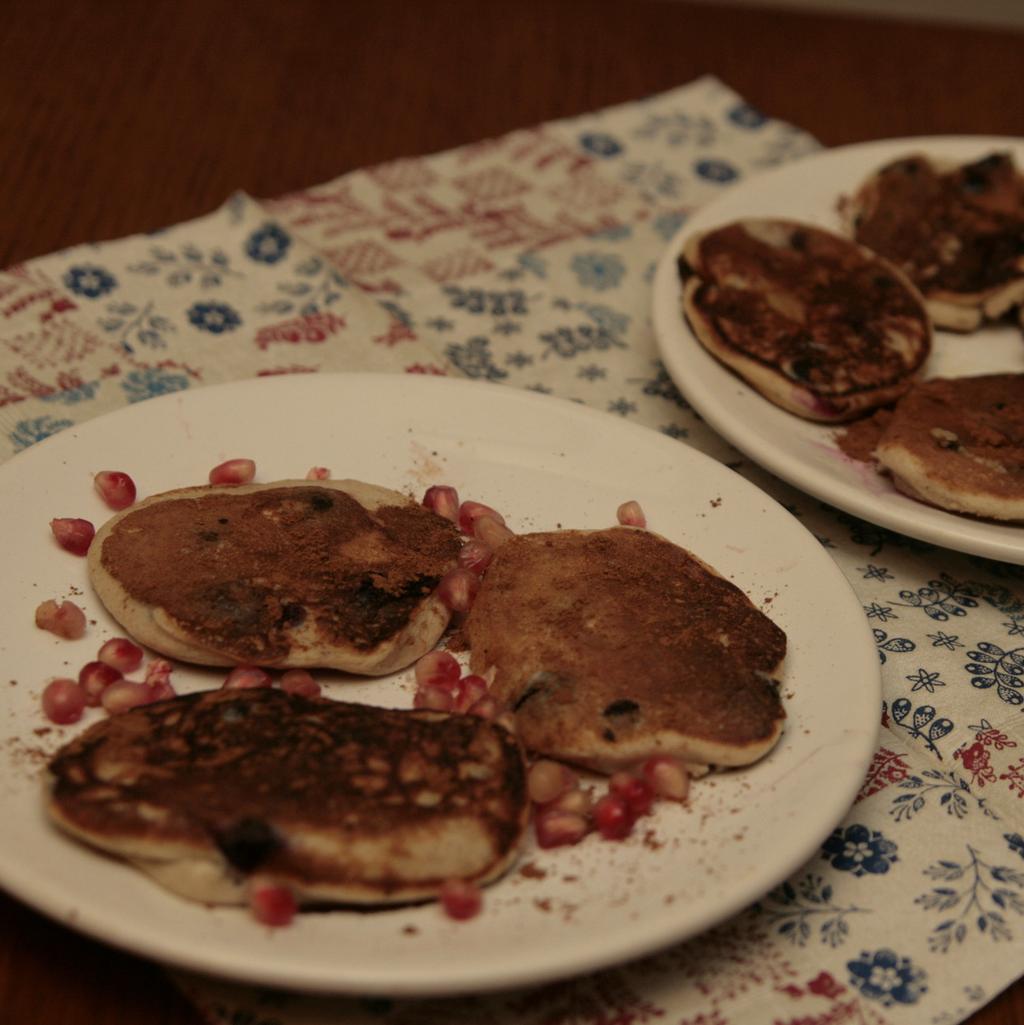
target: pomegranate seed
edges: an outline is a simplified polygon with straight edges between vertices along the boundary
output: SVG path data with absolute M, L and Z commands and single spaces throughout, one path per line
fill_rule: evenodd
M 453 612 L 465 612 L 469 610 L 475 598 L 480 586 L 480 579 L 475 573 L 463 568 L 457 568 L 447 572 L 438 585 L 437 594 L 445 605 Z
M 577 776 L 572 770 L 558 762 L 542 758 L 531 765 L 528 772 L 527 787 L 531 800 L 540 804 L 546 804 L 557 799 L 563 794 L 578 784 Z
M 471 674 L 463 677 L 458 681 L 453 694 L 456 711 L 465 712 L 473 705 L 482 699 L 487 695 L 488 687 L 487 682 L 482 676 Z
M 306 479 L 312 481 L 330 480 L 330 471 L 327 467 L 316 466 L 311 468 L 306 475 Z
M 589 826 L 585 817 L 576 813 L 559 809 L 545 809 L 538 812 L 533 820 L 538 846 L 545 849 L 561 846 L 577 844 L 589 831 Z
M 648 759 L 643 765 L 641 770 L 644 778 L 658 796 L 682 802 L 689 795 L 690 777 L 684 766 L 676 759 L 666 755 L 656 755 Z
M 135 707 L 151 703 L 153 699 L 152 689 L 143 683 L 122 679 L 112 683 L 103 690 L 100 700 L 102 707 L 111 715 L 119 714 Z
M 478 575 L 483 575 L 493 558 L 493 550 L 481 540 L 474 539 L 467 542 L 460 551 L 458 557 L 458 565 Z
M 237 666 L 228 674 L 221 689 L 253 689 L 270 687 L 272 683 L 270 675 L 260 668 L 253 666 Z
M 294 896 L 290 890 L 283 886 L 266 883 L 251 883 L 248 891 L 249 905 L 254 917 L 262 924 L 273 927 L 287 926 L 291 923 L 297 910 L 297 904 Z
M 604 839 L 611 840 L 620 840 L 629 835 L 635 822 L 635 817 L 626 801 L 616 793 L 608 793 L 597 801 L 594 807 L 594 820 L 596 828 Z
M 643 528 L 647 526 L 646 518 L 642 508 L 638 502 L 630 500 L 620 505 L 617 510 L 617 520 L 620 525 L 631 526 Z
M 477 517 L 473 523 L 474 537 L 493 549 L 498 547 L 515 536 L 509 528 L 489 514 Z
M 157 683 L 152 685 L 148 685 L 150 693 L 147 703 L 154 703 L 160 701 L 171 700 L 177 696 L 175 689 L 168 679 L 162 679 Z
M 492 696 L 488 694 L 478 700 L 471 705 L 466 710 L 467 714 L 488 720 L 495 720 L 502 708 L 499 702 Z
M 98 660 L 120 671 L 122 674 L 136 670 L 142 663 L 144 652 L 139 646 L 125 638 L 112 638 L 103 644 L 98 653 Z
M 446 651 L 434 650 L 423 656 L 416 662 L 414 672 L 417 685 L 421 687 L 429 685 L 443 687 L 452 690 L 458 682 L 461 675 L 461 667 L 455 657 Z
M 439 895 L 441 903 L 446 914 L 456 920 L 467 920 L 474 917 L 480 912 L 482 905 L 482 894 L 479 888 L 471 882 L 458 879 L 449 879 L 442 884 Z
M 476 520 L 482 516 L 490 516 L 504 526 L 505 521 L 502 515 L 488 505 L 473 501 L 463 501 L 459 507 L 458 518 L 457 522 L 463 533 L 470 537 L 474 536 L 474 525 Z
M 106 504 L 113 510 L 122 510 L 133 504 L 136 498 L 136 485 L 129 475 L 121 471 L 113 471 L 105 470 L 97 473 L 94 478 L 94 484 L 98 493 Z
M 103 691 L 111 684 L 122 678 L 121 672 L 114 668 L 100 661 L 91 661 L 83 666 L 79 673 L 78 681 L 86 696 L 86 704 L 92 707 L 96 707 L 100 704 Z
M 58 518 L 50 521 L 50 527 L 58 543 L 66 550 L 76 555 L 84 556 L 88 551 L 95 533 L 95 528 L 88 520 L 77 518 Z
M 149 701 L 153 702 L 157 701 L 168 700 L 177 695 L 170 681 L 170 677 L 173 667 L 169 661 L 157 659 L 149 663 L 145 671 L 144 685 L 148 687 L 150 691 Z
M 654 791 L 651 785 L 645 780 L 626 772 L 618 772 L 613 774 L 609 782 L 610 791 L 623 799 L 626 803 L 633 817 L 637 818 L 648 813 L 653 804 L 654 798 Z
M 296 694 L 308 698 L 319 697 L 321 693 L 321 686 L 308 671 L 301 669 L 293 669 L 285 672 L 281 677 L 280 686 L 283 691 L 290 694 Z
M 209 483 L 216 485 L 237 485 L 251 482 L 255 475 L 255 463 L 252 459 L 237 458 L 227 460 L 212 469 L 209 474 Z
M 454 522 L 458 522 L 459 508 L 459 499 L 457 491 L 454 487 L 443 485 L 436 485 L 428 488 L 425 493 L 421 504 L 437 514 Z
M 82 687 L 74 680 L 62 678 L 54 680 L 46 686 L 42 694 L 42 704 L 43 710 L 48 719 L 57 724 L 70 724 L 79 720 L 86 705 L 86 694 Z
M 592 814 L 593 802 L 590 791 L 577 786 L 568 790 L 559 797 L 545 806 L 545 810 L 556 810 L 572 812 L 586 818 Z
M 451 692 L 439 686 L 427 685 L 418 689 L 414 696 L 413 704 L 414 708 L 445 712 L 453 712 L 455 705 L 455 699 Z
M 40 604 L 35 611 L 35 625 L 65 639 L 78 639 L 84 635 L 86 628 L 86 617 L 80 608 L 72 601 L 63 601 L 59 605 L 53 600 L 47 600 Z

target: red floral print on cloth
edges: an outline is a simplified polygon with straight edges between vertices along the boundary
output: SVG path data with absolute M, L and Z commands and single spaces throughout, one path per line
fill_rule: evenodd
M 257 334 L 255 340 L 257 345 L 264 350 L 271 344 L 281 342 L 292 344 L 309 343 L 321 343 L 346 327 L 345 319 L 328 312 L 308 314 L 262 328 Z
M 992 766 L 989 752 L 983 744 L 978 741 L 971 745 L 959 748 L 953 752 L 954 759 L 961 761 L 965 770 L 971 773 L 971 784 L 983 787 L 986 783 L 995 782 L 996 776 Z
M 999 779 L 1007 781 L 1010 791 L 1016 794 L 1019 799 L 1024 799 L 1024 758 L 1021 761 L 1008 766 L 1008 772 L 1000 774 Z
M 882 791 L 891 785 L 901 782 L 909 775 L 910 769 L 904 760 L 904 756 L 881 746 L 875 754 L 855 803 Z

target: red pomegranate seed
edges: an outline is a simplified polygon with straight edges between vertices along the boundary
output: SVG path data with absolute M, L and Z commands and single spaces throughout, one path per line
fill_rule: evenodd
M 121 679 L 122 675 L 120 671 L 100 661 L 91 661 L 83 666 L 79 673 L 78 681 L 86 696 L 86 704 L 92 707 L 100 705 L 102 693 L 109 685 Z
M 481 676 L 474 674 L 470 674 L 461 678 L 454 689 L 454 695 L 455 709 L 460 712 L 466 712 L 471 707 L 486 696 L 488 688 L 487 681 Z
M 633 817 L 637 818 L 648 813 L 654 802 L 654 791 L 650 784 L 645 780 L 626 772 L 618 772 L 613 774 L 609 782 L 610 792 L 619 796 L 625 801 Z
M 103 644 L 98 653 L 98 660 L 118 670 L 123 674 L 136 670 L 142 663 L 144 652 L 139 646 L 125 638 L 112 638 Z
M 470 537 L 474 536 L 474 525 L 476 520 L 482 516 L 490 516 L 504 526 L 505 521 L 502 515 L 488 505 L 473 501 L 463 501 L 459 507 L 458 518 L 457 522 L 463 533 Z
M 106 504 L 113 510 L 122 510 L 133 504 L 136 498 L 136 485 L 129 475 L 121 471 L 113 471 L 105 470 L 97 473 L 94 478 L 94 484 L 98 493 Z
M 527 778 L 527 788 L 531 800 L 540 804 L 546 804 L 555 800 L 578 784 L 577 775 L 565 765 L 549 759 L 540 759 L 530 766 Z
M 453 655 L 445 651 L 433 650 L 424 655 L 416 662 L 414 670 L 416 683 L 421 687 L 429 685 L 442 687 L 452 690 L 459 681 L 461 674 L 461 666 Z
M 467 542 L 460 551 L 458 557 L 458 565 L 478 575 L 483 575 L 493 558 L 493 549 L 481 540 L 474 539 Z
M 280 927 L 289 925 L 293 919 L 297 910 L 297 903 L 291 891 L 285 887 L 273 884 L 255 882 L 250 884 L 248 895 L 250 908 L 255 918 L 262 924 L 273 927 Z
M 455 700 L 453 695 L 450 691 L 439 686 L 427 685 L 418 689 L 414 696 L 413 707 L 419 709 L 427 709 L 435 711 L 450 712 L 455 709 Z
M 604 839 L 613 840 L 620 840 L 629 835 L 635 822 L 635 817 L 626 801 L 616 793 L 609 793 L 599 799 L 595 805 L 593 814 L 595 826 Z
M 216 485 L 237 485 L 251 482 L 255 475 L 255 463 L 252 459 L 237 458 L 227 460 L 212 469 L 209 474 L 209 483 Z
M 330 480 L 330 471 L 328 468 L 319 466 L 314 466 L 306 473 L 306 479 L 312 481 Z
M 536 814 L 534 820 L 535 833 L 538 846 L 545 849 L 561 846 L 576 844 L 587 835 L 590 827 L 585 817 L 576 813 L 559 809 L 543 809 Z
M 657 795 L 671 800 L 682 801 L 689 795 L 690 777 L 686 769 L 678 760 L 667 755 L 656 755 L 648 759 L 642 766 L 643 777 Z
M 509 528 L 489 514 L 476 517 L 473 523 L 474 537 L 493 549 L 495 549 L 515 536 Z
M 149 698 L 147 703 L 170 700 L 177 696 L 175 689 L 168 678 L 161 678 L 157 683 L 147 685 L 150 692 Z
M 65 639 L 78 639 L 84 635 L 86 628 L 86 617 L 80 608 L 72 601 L 63 601 L 59 605 L 53 600 L 47 600 L 40 604 L 35 611 L 35 625 Z
M 253 689 L 270 687 L 272 683 L 272 677 L 262 669 L 254 666 L 238 666 L 230 671 L 223 684 L 221 689 Z
M 283 691 L 290 694 L 295 694 L 309 698 L 321 696 L 321 686 L 307 670 L 299 669 L 285 671 L 281 678 L 280 686 Z
M 119 714 L 135 707 L 151 703 L 154 699 L 152 689 L 148 685 L 124 679 L 112 683 L 103 690 L 100 700 L 102 707 L 111 715 Z
M 564 793 L 546 806 L 544 810 L 556 810 L 571 812 L 580 815 L 586 819 L 590 818 L 593 808 L 593 799 L 590 791 L 576 786 Z
M 620 505 L 617 510 L 617 520 L 620 525 L 631 526 L 643 528 L 647 526 L 646 518 L 642 508 L 638 502 L 630 500 Z
M 149 700 L 153 702 L 157 701 L 168 700 L 176 696 L 175 691 L 170 681 L 170 677 L 173 667 L 170 662 L 162 659 L 157 659 L 150 662 L 146 669 L 144 680 L 144 685 L 150 689 L 150 696 Z
M 480 586 L 480 579 L 475 573 L 461 567 L 449 571 L 441 580 L 437 589 L 437 594 L 445 605 L 453 612 L 465 612 L 470 609 Z
M 95 533 L 95 528 L 88 520 L 77 518 L 57 518 L 50 521 L 50 527 L 58 543 L 66 550 L 78 556 L 83 556 L 87 554 Z
M 447 915 L 456 920 L 467 920 L 474 917 L 480 912 L 482 905 L 482 894 L 479 888 L 471 882 L 458 879 L 449 879 L 442 884 L 439 895 L 442 906 Z
M 82 687 L 74 680 L 62 678 L 54 680 L 47 685 L 42 694 L 42 704 L 43 710 L 48 719 L 57 724 L 70 724 L 79 720 L 86 705 L 86 694 Z
M 443 485 L 436 485 L 428 488 L 425 493 L 422 504 L 437 514 L 454 522 L 458 522 L 459 508 L 459 499 L 457 491 L 454 487 Z

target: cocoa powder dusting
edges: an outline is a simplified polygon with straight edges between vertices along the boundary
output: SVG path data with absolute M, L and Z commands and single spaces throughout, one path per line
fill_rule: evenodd
M 205 645 L 245 661 L 271 662 L 288 654 L 292 631 L 313 632 L 320 642 L 369 650 L 404 627 L 416 606 L 430 594 L 459 552 L 458 530 L 449 521 L 417 505 L 385 507 L 370 515 L 356 500 L 342 491 L 311 486 L 279 488 L 241 494 L 218 488 L 198 497 L 170 499 L 130 511 L 103 541 L 102 564 L 136 602 L 162 608 Z

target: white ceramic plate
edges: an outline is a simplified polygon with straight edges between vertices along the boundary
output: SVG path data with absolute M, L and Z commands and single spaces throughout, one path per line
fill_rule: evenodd
M 851 804 L 875 747 L 881 695 L 877 656 L 858 601 L 822 547 L 782 508 L 735 473 L 665 436 L 575 404 L 493 385 L 412 376 L 306 375 L 255 380 L 161 397 L 68 430 L 20 454 L 0 470 L 4 622 L 4 706 L 0 721 L 0 884 L 56 919 L 139 954 L 211 974 L 299 989 L 404 996 L 462 992 L 540 982 L 624 961 L 703 930 L 747 905 L 805 862 Z M 208 469 L 227 457 L 255 457 L 260 481 L 303 476 L 311 465 L 420 494 L 429 483 L 445 482 L 504 511 L 515 530 L 609 527 L 622 500 L 639 499 L 653 529 L 690 548 L 736 582 L 787 631 L 791 648 L 783 683 L 788 727 L 776 751 L 753 768 L 695 784 L 689 807 L 662 804 L 627 843 L 608 843 L 592 835 L 577 847 L 541 852 L 529 842 L 517 870 L 486 891 L 485 911 L 471 922 L 453 923 L 434 905 L 372 913 L 304 913 L 288 929 L 266 930 L 239 908 L 210 909 L 173 897 L 133 869 L 69 840 L 49 826 L 41 808 L 42 758 L 86 724 L 46 731 L 38 696 L 49 678 L 76 672 L 117 629 L 88 588 L 83 561 L 57 548 L 46 525 L 53 516 L 106 517 L 90 481 L 100 468 L 131 472 L 142 495 L 205 481 Z M 95 622 L 81 641 L 62 641 L 33 627 L 33 609 L 43 598 L 73 596 Z M 412 699 L 412 672 L 372 683 L 321 673 L 329 696 L 407 707 Z M 181 666 L 173 676 L 181 691 L 218 686 L 224 674 Z
M 838 231 L 842 229 L 835 204 L 841 195 L 850 194 L 870 172 L 892 160 L 916 151 L 961 163 L 998 150 L 1013 152 L 1018 166 L 1024 168 L 1024 139 L 954 136 L 888 140 L 824 151 L 743 182 L 697 212 L 668 246 L 658 266 L 654 289 L 654 325 L 663 362 L 680 391 L 713 428 L 749 457 L 796 487 L 868 521 L 949 548 L 1014 563 L 1024 563 L 1024 527 L 983 522 L 936 509 L 899 494 L 889 481 L 864 464 L 847 458 L 835 444 L 835 428 L 811 423 L 775 407 L 710 356 L 699 344 L 681 313 L 681 291 L 675 262 L 687 236 L 746 216 L 789 217 Z M 924 373 L 929 377 L 1024 371 L 1024 341 L 1020 328 L 1008 324 L 988 327 L 968 336 L 936 331 L 934 350 Z

